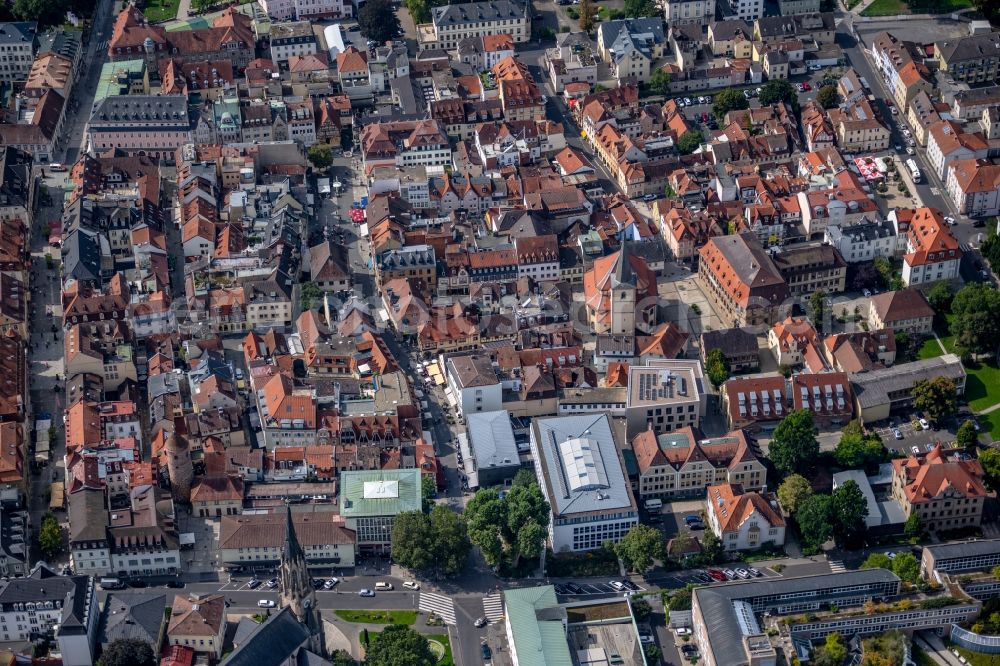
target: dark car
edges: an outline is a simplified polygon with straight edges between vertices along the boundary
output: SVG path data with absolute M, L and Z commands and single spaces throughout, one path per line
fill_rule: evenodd
M 694 530 L 702 530 L 706 529 L 705 523 L 700 522 L 688 523 L 689 529 Z
M 145 588 L 148 586 L 147 581 L 140 579 L 129 580 L 128 585 L 129 587 L 138 588 Z
M 360 30 L 360 26 L 355 24 L 356 25 L 351 25 L 348 29 L 349 32 L 359 32 Z
M 487 643 L 482 643 L 481 645 L 482 655 L 484 659 L 490 659 L 492 655 L 492 652 Z
M 166 583 L 166 587 L 171 588 L 179 589 L 185 587 L 185 582 L 178 580 L 171 580 Z

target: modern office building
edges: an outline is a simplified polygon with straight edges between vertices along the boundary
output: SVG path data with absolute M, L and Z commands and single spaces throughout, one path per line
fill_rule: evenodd
M 626 408 L 627 434 L 630 439 L 645 430 L 652 430 L 658 433 L 669 432 L 689 426 L 697 426 L 706 409 L 706 393 L 700 360 L 650 360 L 646 366 L 633 366 L 629 368 L 628 395 Z
M 976 570 L 989 570 L 1000 564 L 1000 539 L 981 540 L 928 545 L 923 548 L 921 560 L 921 572 L 923 576 L 928 577 L 933 573 L 941 572 L 946 573 Z
M 344 470 L 340 472 L 340 485 L 341 515 L 345 518 L 346 528 L 356 533 L 358 552 L 389 552 L 392 527 L 397 514 L 408 511 L 418 511 L 422 508 L 421 473 L 420 468 L 390 470 Z
M 540 487 L 550 506 L 549 540 L 553 552 L 590 550 L 598 548 L 606 541 L 618 542 L 638 521 L 638 511 L 610 419 L 606 414 L 566 416 L 534 419 L 531 429 L 531 450 Z
M 471 489 L 500 485 L 513 479 L 520 469 L 520 458 L 509 412 L 505 410 L 487 412 L 471 413 L 466 416 L 466 432 L 458 434 L 463 467 Z

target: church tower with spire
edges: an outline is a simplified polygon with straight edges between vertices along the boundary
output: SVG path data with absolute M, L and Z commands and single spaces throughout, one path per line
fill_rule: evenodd
M 308 649 L 318 655 L 325 656 L 325 641 L 322 621 L 310 575 L 308 571 L 305 555 L 295 533 L 290 504 L 286 508 L 286 534 L 280 572 L 281 605 L 290 609 L 299 621 L 309 629 L 311 636 Z

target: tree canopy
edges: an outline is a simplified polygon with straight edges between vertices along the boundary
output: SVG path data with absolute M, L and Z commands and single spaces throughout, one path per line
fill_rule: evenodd
M 624 5 L 624 13 L 627 18 L 638 18 L 654 16 L 658 16 L 660 11 L 653 0 L 625 0 Z
M 656 559 L 664 559 L 664 543 L 662 534 L 659 530 L 651 526 L 639 524 L 631 528 L 621 540 L 614 547 L 615 552 L 629 571 L 644 572 L 650 568 Z
M 549 507 L 534 477 L 528 472 L 520 472 L 515 479 L 514 484 L 502 500 L 498 490 L 494 488 L 479 489 L 465 507 L 465 516 L 468 523 L 468 532 L 471 542 L 479 546 L 487 563 L 495 567 L 504 562 L 515 562 L 522 557 L 535 557 L 541 554 L 549 519 Z
M 865 519 L 868 512 L 867 500 L 857 483 L 852 480 L 848 480 L 834 491 L 831 498 L 831 515 L 834 538 L 839 547 L 855 548 L 861 545 L 867 530 Z
M 365 666 L 435 666 L 437 659 L 431 650 L 426 638 L 409 627 L 404 625 L 390 625 L 372 639 L 365 653 Z
M 749 101 L 739 89 L 731 88 L 727 88 L 715 96 L 713 104 L 713 114 L 721 121 L 730 110 L 739 110 L 749 108 Z
M 824 327 L 825 315 L 825 305 L 826 293 L 821 289 L 814 291 L 810 298 L 810 315 L 814 326 L 817 332 L 822 333 Z
M 882 462 L 885 456 L 885 449 L 880 438 L 875 435 L 869 435 L 864 433 L 863 429 L 857 421 L 851 421 L 843 430 L 842 437 L 835 450 L 834 455 L 837 464 L 844 469 L 859 469 Z
M 798 108 L 798 94 L 796 89 L 788 80 L 782 79 L 778 79 L 767 82 L 763 87 L 759 96 L 760 105 L 765 106 L 780 102 L 784 102 L 794 109 Z
M 888 557 L 885 553 L 877 552 L 868 556 L 862 564 L 860 568 L 863 569 L 869 569 L 880 568 L 890 570 L 892 569 L 892 559 Z
M 965 420 L 956 432 L 956 441 L 960 447 L 968 447 L 978 443 L 978 434 L 971 420 Z
M 118 639 L 113 641 L 103 650 L 100 660 L 100 666 L 154 666 L 157 662 L 151 645 L 145 641 L 138 639 Z
M 670 82 L 671 80 L 670 73 L 662 68 L 657 68 L 652 73 L 648 85 L 649 88 L 653 93 L 666 96 L 670 94 Z
M 1000 450 L 993 448 L 983 448 L 978 453 L 978 460 L 984 471 L 984 480 L 987 486 L 996 491 L 1000 490 Z
M 949 310 L 955 295 L 949 283 L 944 281 L 939 281 L 933 285 L 926 295 L 928 303 L 938 312 Z
M 63 548 L 63 544 L 62 531 L 56 516 L 50 512 L 43 517 L 38 534 L 38 540 L 40 549 L 45 557 L 50 558 L 62 552 Z
M 692 153 L 699 148 L 704 137 L 701 131 L 697 130 L 689 130 L 680 137 L 677 145 L 678 151 L 683 155 L 687 155 Z
M 728 362 L 722 350 L 716 347 L 708 351 L 706 355 L 705 371 L 711 383 L 717 388 L 721 386 L 730 376 L 730 370 Z
M 956 388 L 954 382 L 949 378 L 940 376 L 930 379 L 920 380 L 914 383 L 911 393 L 914 407 L 923 412 L 928 419 L 935 422 L 940 422 L 955 413 L 957 405 L 956 400 Z
M 465 521 L 461 515 L 442 505 L 434 505 L 429 514 L 419 511 L 405 512 L 398 515 L 394 521 L 391 537 L 393 559 L 402 566 L 418 571 L 434 571 L 451 575 L 457 574 L 464 568 L 471 546 Z
M 1000 326 L 995 326 L 1000 317 L 1000 292 L 989 283 L 968 283 L 952 298 L 950 331 L 954 336 L 955 345 L 962 353 L 981 354 L 994 354 L 1000 344 Z
M 61 24 L 69 7 L 67 0 L 15 0 L 12 7 L 12 13 L 20 21 L 37 21 L 40 28 Z
M 331 148 L 329 144 L 321 143 L 316 143 L 309 148 L 307 154 L 309 160 L 316 169 L 323 170 L 328 168 L 332 165 L 333 159 Z
M 832 503 L 830 495 L 812 495 L 802 502 L 795 516 L 795 520 L 799 527 L 800 536 L 804 547 L 815 550 L 831 538 L 833 530 L 832 519 Z
M 914 584 L 917 582 L 920 576 L 920 563 L 912 553 L 908 551 L 903 551 L 896 554 L 892 561 L 891 569 L 902 581 Z
M 783 474 L 808 472 L 819 453 L 819 445 L 811 411 L 802 409 L 793 411 L 783 419 L 775 430 L 769 446 L 769 456 L 777 469 Z
M 791 474 L 785 478 L 778 488 L 777 493 L 780 504 L 787 513 L 794 516 L 801 506 L 807 499 L 813 495 L 813 491 L 810 482 L 804 477 L 797 474 Z
M 597 11 L 592 0 L 580 0 L 579 9 L 579 28 L 585 32 L 590 32 L 595 27 Z
M 839 105 L 841 101 L 841 97 L 835 86 L 831 85 L 822 86 L 817 92 L 816 101 L 823 109 L 830 109 Z
M 400 23 L 391 0 L 367 0 L 363 6 L 358 10 L 358 23 L 362 34 L 369 39 L 381 43 L 395 39 L 401 32 Z

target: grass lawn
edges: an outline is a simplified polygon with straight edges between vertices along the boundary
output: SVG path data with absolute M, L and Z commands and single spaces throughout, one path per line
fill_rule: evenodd
M 179 0 L 148 0 L 142 14 L 151 22 L 158 22 L 170 20 L 176 17 L 178 8 Z
M 965 658 L 970 666 L 1000 666 L 1000 655 L 996 655 L 977 653 L 972 652 L 960 647 L 951 644 L 948 646 L 949 650 L 955 649 Z
M 973 411 L 982 410 L 1000 402 L 1000 370 L 997 366 L 995 361 L 991 360 L 977 364 L 971 362 L 965 365 L 967 375 L 965 397 Z
M 366 624 L 396 624 L 411 625 L 415 623 L 417 614 L 416 611 L 398 610 L 349 610 L 339 609 L 335 611 L 337 616 L 346 621 L 350 622 Z
M 937 340 L 933 337 L 928 337 L 917 352 L 917 359 L 923 360 L 937 357 L 943 354 Z
M 903 0 L 876 0 L 861 13 L 861 15 L 867 17 L 888 16 L 892 16 L 909 13 L 909 8 Z
M 453 659 L 449 636 L 445 634 L 439 635 L 427 635 L 426 638 L 431 641 L 440 644 L 444 649 L 444 655 L 438 659 L 438 666 L 454 666 L 454 661 Z M 438 654 L 436 650 L 434 654 Z

